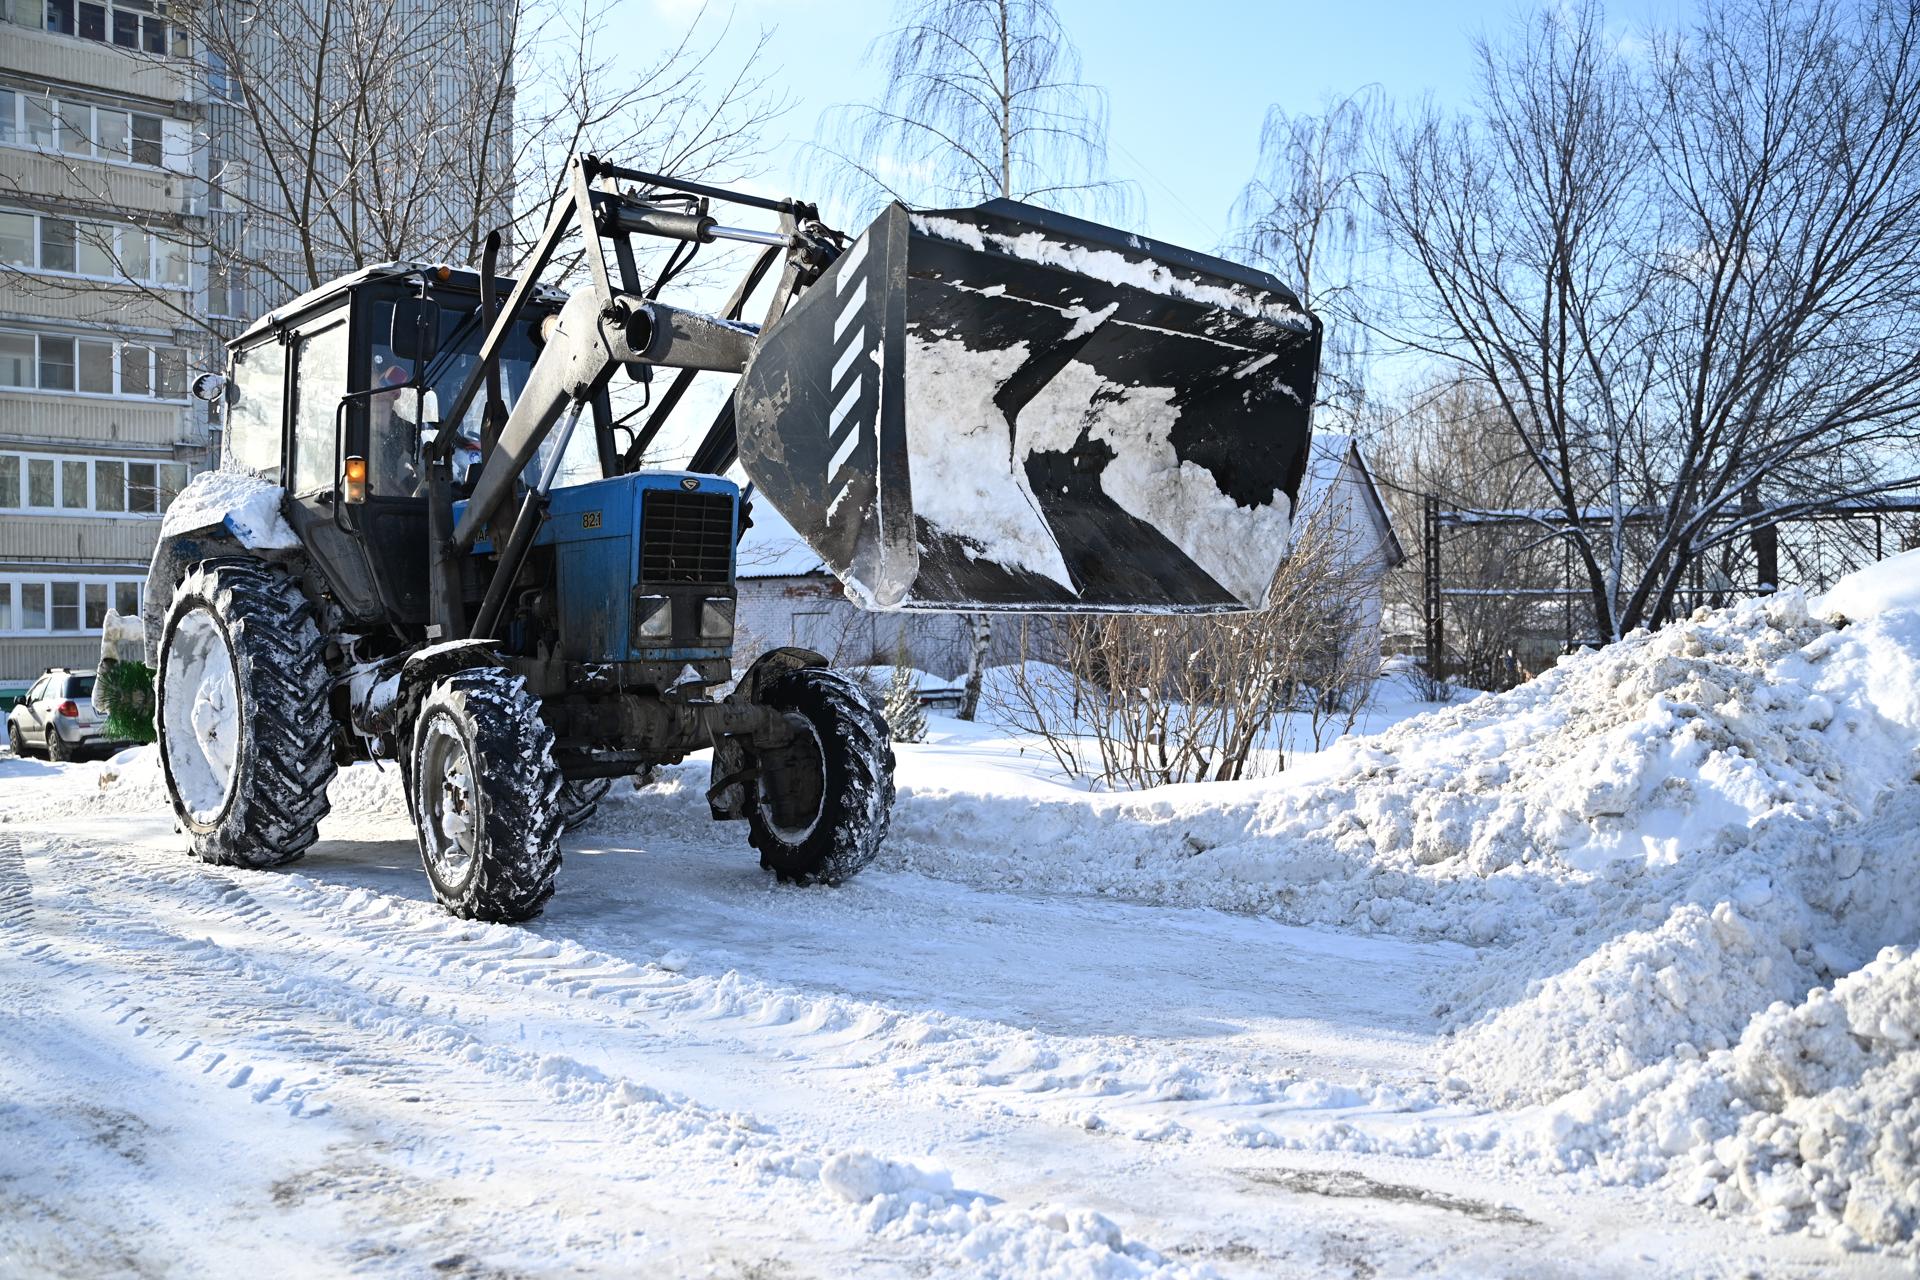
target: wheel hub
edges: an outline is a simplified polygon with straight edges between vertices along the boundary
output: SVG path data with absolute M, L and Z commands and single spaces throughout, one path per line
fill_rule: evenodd
M 437 878 L 449 886 L 463 884 L 473 870 L 477 827 L 477 795 L 466 745 L 457 732 L 442 719 L 429 722 L 420 758 L 420 798 L 424 853 Z
M 161 721 L 170 771 L 181 801 L 195 822 L 214 822 L 225 807 L 234 784 L 242 723 L 236 666 L 223 628 L 208 609 L 198 608 L 180 617 L 168 647 Z

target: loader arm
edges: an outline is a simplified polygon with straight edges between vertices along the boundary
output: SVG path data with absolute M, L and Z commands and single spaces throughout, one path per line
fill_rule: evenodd
M 615 450 L 605 411 L 594 413 L 600 456 L 631 470 L 698 372 L 741 377 L 694 456 L 693 470 L 721 472 L 738 460 L 758 490 L 841 579 L 850 596 L 869 608 L 1065 612 L 1218 612 L 1261 608 L 1288 543 L 1307 456 L 1321 325 L 1278 280 L 1263 272 L 1008 200 L 962 210 L 916 212 L 894 203 L 855 238 L 822 226 L 813 208 L 577 158 L 530 258 L 484 339 L 477 363 L 445 418 L 460 421 L 570 230 L 580 231 L 591 278 L 544 327 L 544 347 L 454 521 L 444 439 L 428 470 L 437 511 L 433 595 L 438 637 L 492 635 L 539 523 L 554 469 L 528 470 L 556 430 L 569 434 L 623 366 L 638 378 L 655 366 L 680 373 L 625 453 Z M 642 287 L 630 238 L 638 233 L 696 246 L 724 239 L 767 247 L 719 317 L 676 308 L 657 296 L 681 262 L 678 249 L 652 287 Z M 499 554 L 485 600 L 469 629 L 458 616 L 457 563 L 484 533 Z M 720 201 L 778 213 L 777 232 L 726 227 L 708 211 Z M 785 259 L 762 324 L 737 318 L 772 263 Z
M 639 233 L 695 245 L 721 239 L 761 245 L 786 254 L 783 297 L 810 280 L 838 249 L 831 234 L 813 224 L 814 210 L 795 201 L 776 201 L 606 164 L 591 155 L 570 163 L 568 189 L 556 200 L 528 262 L 483 339 L 474 368 L 444 418 L 459 422 L 488 379 L 508 336 L 525 316 L 563 238 L 577 227 L 585 246 L 590 282 L 571 296 L 544 329 L 543 349 L 496 438 L 490 441 L 464 510 L 453 520 L 449 462 L 452 434 L 440 439 L 429 462 L 429 500 L 442 509 L 432 568 L 437 636 L 491 635 L 536 531 L 554 477 L 551 470 L 523 486 L 524 473 L 562 422 L 564 433 L 576 429 L 583 406 L 605 403 L 609 382 L 623 366 L 639 379 L 649 366 L 740 375 L 750 361 L 759 326 L 676 308 L 642 290 L 629 237 Z M 469 630 L 458 615 L 457 564 L 497 524 L 519 490 L 520 504 L 506 537 L 494 539 L 501 552 L 484 601 Z M 768 232 L 723 226 L 705 210 L 716 199 L 776 211 L 783 230 Z M 617 457 L 603 407 L 594 416 L 603 458 Z M 736 314 L 761 271 L 743 284 L 729 312 Z M 619 191 L 621 181 L 651 189 L 647 198 Z M 614 249 L 618 276 L 606 264 L 607 247 Z M 629 469 L 638 464 L 637 447 L 624 463 Z M 562 438 L 551 453 L 556 459 L 567 443 Z

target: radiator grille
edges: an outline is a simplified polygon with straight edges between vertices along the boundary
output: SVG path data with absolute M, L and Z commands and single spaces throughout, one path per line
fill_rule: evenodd
M 647 490 L 643 496 L 640 578 L 644 582 L 725 585 L 730 581 L 733 544 L 733 499 L 730 494 L 668 490 Z

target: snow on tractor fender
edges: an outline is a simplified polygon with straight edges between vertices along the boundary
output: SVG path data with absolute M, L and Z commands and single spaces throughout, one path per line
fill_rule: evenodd
M 165 513 L 147 579 L 142 618 L 149 654 L 158 654 L 164 618 L 188 565 L 211 557 L 242 552 L 267 560 L 287 560 L 301 553 L 299 540 L 283 514 L 284 489 L 249 472 L 219 470 L 200 473 L 178 495 Z

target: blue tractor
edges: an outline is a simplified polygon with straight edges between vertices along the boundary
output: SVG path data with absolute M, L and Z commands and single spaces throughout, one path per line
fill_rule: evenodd
M 625 168 L 582 156 L 515 280 L 496 273 L 497 236 L 478 272 L 399 262 L 363 269 L 276 309 L 232 342 L 227 372 L 198 379 L 196 392 L 225 410 L 222 467 L 197 478 L 168 512 L 150 575 L 145 616 L 161 759 L 175 810 L 199 858 L 259 868 L 292 861 L 313 843 L 337 766 L 369 758 L 398 764 L 435 897 L 458 916 L 517 922 L 539 913 L 555 889 L 563 829 L 587 817 L 612 781 L 711 748 L 711 814 L 744 822 L 764 867 L 783 881 L 839 883 L 873 860 L 889 823 L 893 759 L 886 725 L 863 686 L 808 650 L 775 647 L 734 669 L 735 549 L 756 501 L 770 502 L 867 608 L 937 611 L 1204 612 L 1259 608 L 1284 549 L 1307 449 L 1320 328 L 1289 291 L 1267 274 L 1009 201 L 934 213 L 891 206 L 857 237 L 824 226 L 813 208 Z M 743 241 L 759 250 L 719 315 L 681 309 L 661 298 L 701 245 Z M 683 471 L 642 466 L 700 373 L 738 378 Z M 570 233 L 586 248 L 581 287 L 567 293 L 543 284 Z M 712 210 L 730 205 L 771 215 L 772 230 L 724 226 Z M 645 391 L 641 409 L 615 417 L 615 378 Z M 673 245 L 648 279 L 636 236 Z

